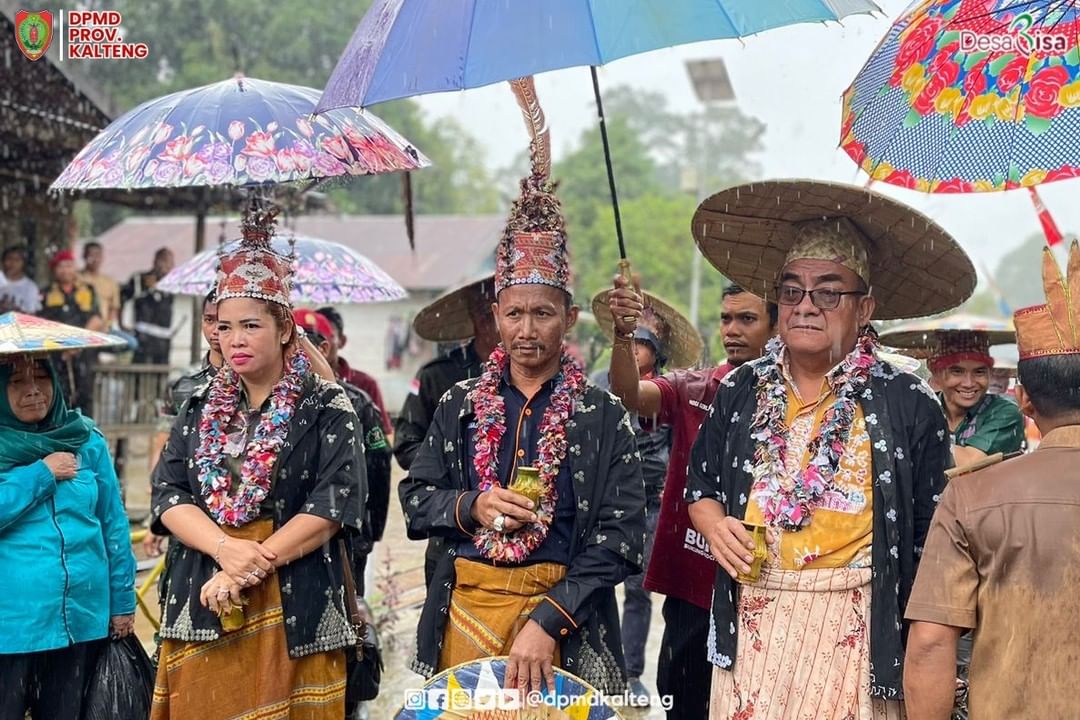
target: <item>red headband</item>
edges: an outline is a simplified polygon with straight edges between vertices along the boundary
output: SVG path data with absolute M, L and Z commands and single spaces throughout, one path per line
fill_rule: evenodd
M 976 351 L 960 351 L 936 357 L 929 360 L 928 365 L 931 371 L 935 373 L 964 361 L 972 361 L 984 364 L 992 369 L 996 361 L 991 355 Z
M 49 262 L 49 266 L 50 270 L 54 270 L 59 263 L 66 261 L 74 262 L 76 258 L 74 252 L 69 249 L 62 249 L 55 253 Z

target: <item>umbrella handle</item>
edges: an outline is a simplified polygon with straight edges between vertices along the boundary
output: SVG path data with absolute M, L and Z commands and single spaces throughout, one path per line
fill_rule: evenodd
M 625 256 L 618 262 L 619 275 L 626 280 L 628 284 L 633 285 L 633 279 L 630 262 Z M 636 319 L 629 316 L 623 316 L 623 321 L 628 324 L 632 323 L 636 323 Z
M 621 221 L 621 215 L 619 205 L 604 111 L 603 107 L 596 66 L 590 66 L 591 75 L 601 135 L 607 173 L 613 208 L 615 225 L 620 257 L 623 261 L 627 257 Z

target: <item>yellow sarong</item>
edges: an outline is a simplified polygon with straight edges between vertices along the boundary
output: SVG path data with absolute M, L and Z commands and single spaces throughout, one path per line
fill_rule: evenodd
M 519 567 L 496 567 L 458 557 L 455 561 L 456 582 L 451 597 L 448 622 L 445 629 L 438 670 L 443 670 L 462 663 L 494 656 L 508 655 L 516 636 L 549 590 L 562 580 L 566 573 L 566 566 L 556 563 L 541 563 Z M 552 664 L 559 667 L 560 657 L 557 646 Z

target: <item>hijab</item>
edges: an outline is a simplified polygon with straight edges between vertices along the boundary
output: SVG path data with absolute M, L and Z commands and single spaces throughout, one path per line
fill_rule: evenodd
M 8 384 L 15 366 L 10 363 L 0 364 L 0 472 L 5 472 L 15 467 L 29 465 L 55 452 L 69 452 L 76 455 L 89 439 L 95 427 L 92 420 L 83 416 L 79 411 L 72 411 L 67 408 L 57 374 L 51 363 L 43 359 L 34 359 L 33 364 L 45 363 L 48 368 L 53 391 L 52 404 L 46 417 L 38 423 L 24 423 L 16 417 L 11 407 L 8 396 Z

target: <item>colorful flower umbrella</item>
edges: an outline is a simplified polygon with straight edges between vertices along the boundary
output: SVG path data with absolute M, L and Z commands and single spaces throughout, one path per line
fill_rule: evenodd
M 292 302 L 300 304 L 324 304 L 386 302 L 406 298 L 408 293 L 395 280 L 368 258 L 341 244 L 325 240 L 292 234 L 288 231 L 279 231 L 272 241 L 273 248 L 284 257 L 295 252 L 293 285 L 291 296 Z M 202 296 L 207 294 L 216 283 L 219 261 L 219 250 L 209 250 L 198 254 L 190 260 L 176 267 L 159 282 L 157 287 L 164 291 L 185 295 Z M 236 250 L 240 241 L 234 240 L 224 246 L 224 253 Z
M 406 692 L 404 705 L 394 716 L 394 720 L 508 720 L 512 718 L 522 720 L 617 720 L 620 716 L 604 702 L 599 691 L 568 672 L 555 667 L 555 694 L 547 690 L 534 696 L 541 703 L 532 707 L 514 690 L 503 690 L 505 674 L 505 657 L 494 657 L 455 666 L 433 677 L 422 689 Z
M 51 186 L 52 190 L 88 190 L 108 188 L 164 188 L 202 186 L 255 186 L 415 170 L 431 164 L 411 143 L 371 113 L 355 108 L 344 108 L 312 117 L 320 93 L 315 89 L 239 76 L 217 83 L 175 93 L 146 102 L 116 119 L 81 151 Z
M 843 96 L 841 147 L 873 179 L 900 186 L 941 193 L 976 192 L 1013 189 L 1080 175 L 1080 50 L 1077 43 L 1080 10 L 1075 3 L 1048 0 L 924 0 L 914 4 L 891 28 Z
M 925 359 L 933 355 L 939 347 L 939 339 L 942 333 L 967 331 L 985 333 L 988 337 L 990 345 L 1008 345 L 1016 342 L 1015 329 L 1011 319 L 997 318 L 961 313 L 958 313 L 938 318 L 924 319 L 898 324 L 880 333 L 880 339 L 883 344 L 893 348 L 901 349 L 911 356 Z
M 771 0 L 765 3 L 736 0 L 521 0 L 513 2 L 489 0 L 376 0 L 360 23 L 331 76 L 318 107 L 319 112 L 345 106 L 367 106 L 384 101 L 435 92 L 473 88 L 562 68 L 590 65 L 598 112 L 621 256 L 626 256 L 596 67 L 616 59 L 661 48 L 707 40 L 744 37 L 773 28 L 805 22 L 837 20 L 848 15 L 880 11 L 871 0 Z
M 88 349 L 102 349 L 126 346 L 128 341 L 115 336 L 92 331 L 38 317 L 15 312 L 8 312 L 0 315 L 0 356 L 35 354 Z

